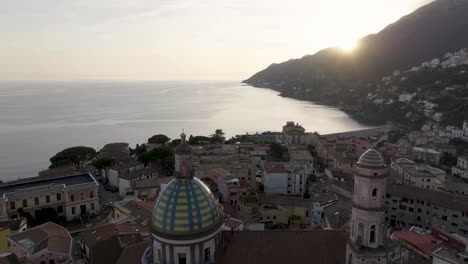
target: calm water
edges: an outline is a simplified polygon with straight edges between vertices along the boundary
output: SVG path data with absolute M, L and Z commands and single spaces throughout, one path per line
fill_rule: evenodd
M 216 128 L 222 128 L 228 136 L 247 132 L 280 131 L 283 124 L 290 119 L 303 125 L 307 131 L 317 131 L 321 133 L 329 133 L 366 128 L 351 119 L 344 113 L 336 109 L 311 103 L 279 97 L 277 92 L 271 90 L 254 88 L 231 82 L 140 82 L 134 83 L 84 82 L 0 82 L 0 179 L 5 181 L 19 178 L 35 176 L 37 172 L 48 167 L 48 158 L 65 147 L 84 145 L 99 148 L 110 142 L 122 141 L 133 144 L 145 142 L 151 135 L 162 133 L 174 138 L 185 128 L 186 134 L 207 135 L 212 134 Z

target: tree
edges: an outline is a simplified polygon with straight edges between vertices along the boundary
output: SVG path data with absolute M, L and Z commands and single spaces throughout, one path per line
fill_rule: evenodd
M 271 155 L 274 160 L 281 161 L 285 160 L 286 155 L 288 152 L 287 148 L 283 146 L 278 143 L 274 142 L 272 142 L 271 144 L 270 142 Z
M 165 135 L 160 134 L 152 136 L 148 139 L 148 143 L 155 144 L 165 144 L 169 142 L 170 140 L 170 138 Z
M 137 155 L 141 155 L 140 154 L 147 151 L 147 147 L 146 144 L 140 144 L 142 145 L 137 144 L 136 145 L 135 149 L 130 149 L 130 152 L 133 156 L 133 154 Z
M 109 168 L 116 164 L 116 163 L 115 159 L 111 158 L 106 157 L 98 159 L 97 159 L 92 162 L 92 164 L 96 169 L 105 171 L 106 183 L 108 182 L 108 172 Z
M 202 136 L 194 136 L 189 138 L 189 144 L 207 144 L 213 141 L 212 140 L 212 139 L 208 137 Z
M 457 157 L 452 155 L 453 154 L 447 153 L 443 153 L 443 154 L 440 161 L 441 163 L 441 164 L 445 165 L 449 167 L 456 166 L 458 161 Z
M 170 144 L 171 147 L 175 147 L 179 145 L 181 143 L 181 139 L 175 139 L 171 141 Z
M 49 207 L 46 208 L 43 208 L 35 212 L 35 214 L 34 225 L 38 225 L 49 222 L 50 221 L 58 224 L 59 220 L 57 211 L 53 208 Z
M 211 143 L 217 143 L 219 144 L 224 143 L 225 139 L 224 134 L 225 136 L 225 134 L 222 129 L 216 129 L 214 134 L 211 135 Z
M 17 210 L 19 217 L 23 217 L 26 218 L 27 222 L 30 227 L 34 225 L 34 219 L 30 213 L 29 212 L 25 212 L 23 208 L 21 208 L 17 209 Z
M 50 159 L 51 164 L 49 168 L 53 168 L 72 165 L 77 169 L 81 169 L 85 161 L 88 161 L 95 157 L 96 152 L 92 147 L 76 146 L 78 147 L 73 147 L 62 150 L 51 158 Z
M 147 166 L 151 164 L 159 167 L 163 170 L 170 170 L 173 168 L 174 162 L 174 153 L 172 149 L 168 147 L 159 147 L 150 151 L 143 153 L 138 157 L 138 161 L 142 162 L 145 166 Z

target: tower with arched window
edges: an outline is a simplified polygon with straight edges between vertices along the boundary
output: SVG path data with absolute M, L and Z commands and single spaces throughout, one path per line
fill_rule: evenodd
M 350 228 L 349 240 L 347 250 L 347 263 L 392 263 L 386 243 L 385 207 L 386 186 L 387 178 L 387 170 L 385 162 L 379 152 L 371 148 L 362 155 L 356 165 L 354 172 L 354 190 L 352 200 L 353 207 Z

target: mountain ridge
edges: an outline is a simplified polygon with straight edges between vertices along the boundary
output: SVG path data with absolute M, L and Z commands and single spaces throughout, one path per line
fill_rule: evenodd
M 389 74 L 395 70 L 405 69 L 429 59 L 442 56 L 445 52 L 453 52 L 468 46 L 468 0 L 438 0 L 421 7 L 412 13 L 387 26 L 376 34 L 371 34 L 360 39 L 357 48 L 351 53 L 347 53 L 337 48 L 326 48 L 312 55 L 306 55 L 301 58 L 289 60 L 281 63 L 272 64 L 243 82 L 258 87 L 272 88 L 284 92 L 294 88 L 311 89 L 319 91 L 316 98 L 309 98 L 318 101 L 323 101 L 323 92 L 327 93 L 339 90 L 340 86 L 353 83 L 351 86 L 377 80 Z

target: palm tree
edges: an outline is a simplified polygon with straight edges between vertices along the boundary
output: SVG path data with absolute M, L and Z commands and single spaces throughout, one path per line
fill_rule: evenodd
M 115 159 L 111 158 L 103 157 L 105 158 L 100 158 L 93 161 L 92 164 L 95 168 L 100 170 L 104 170 L 105 172 L 106 183 L 108 183 L 108 172 L 109 168 L 113 166 L 116 162 Z

